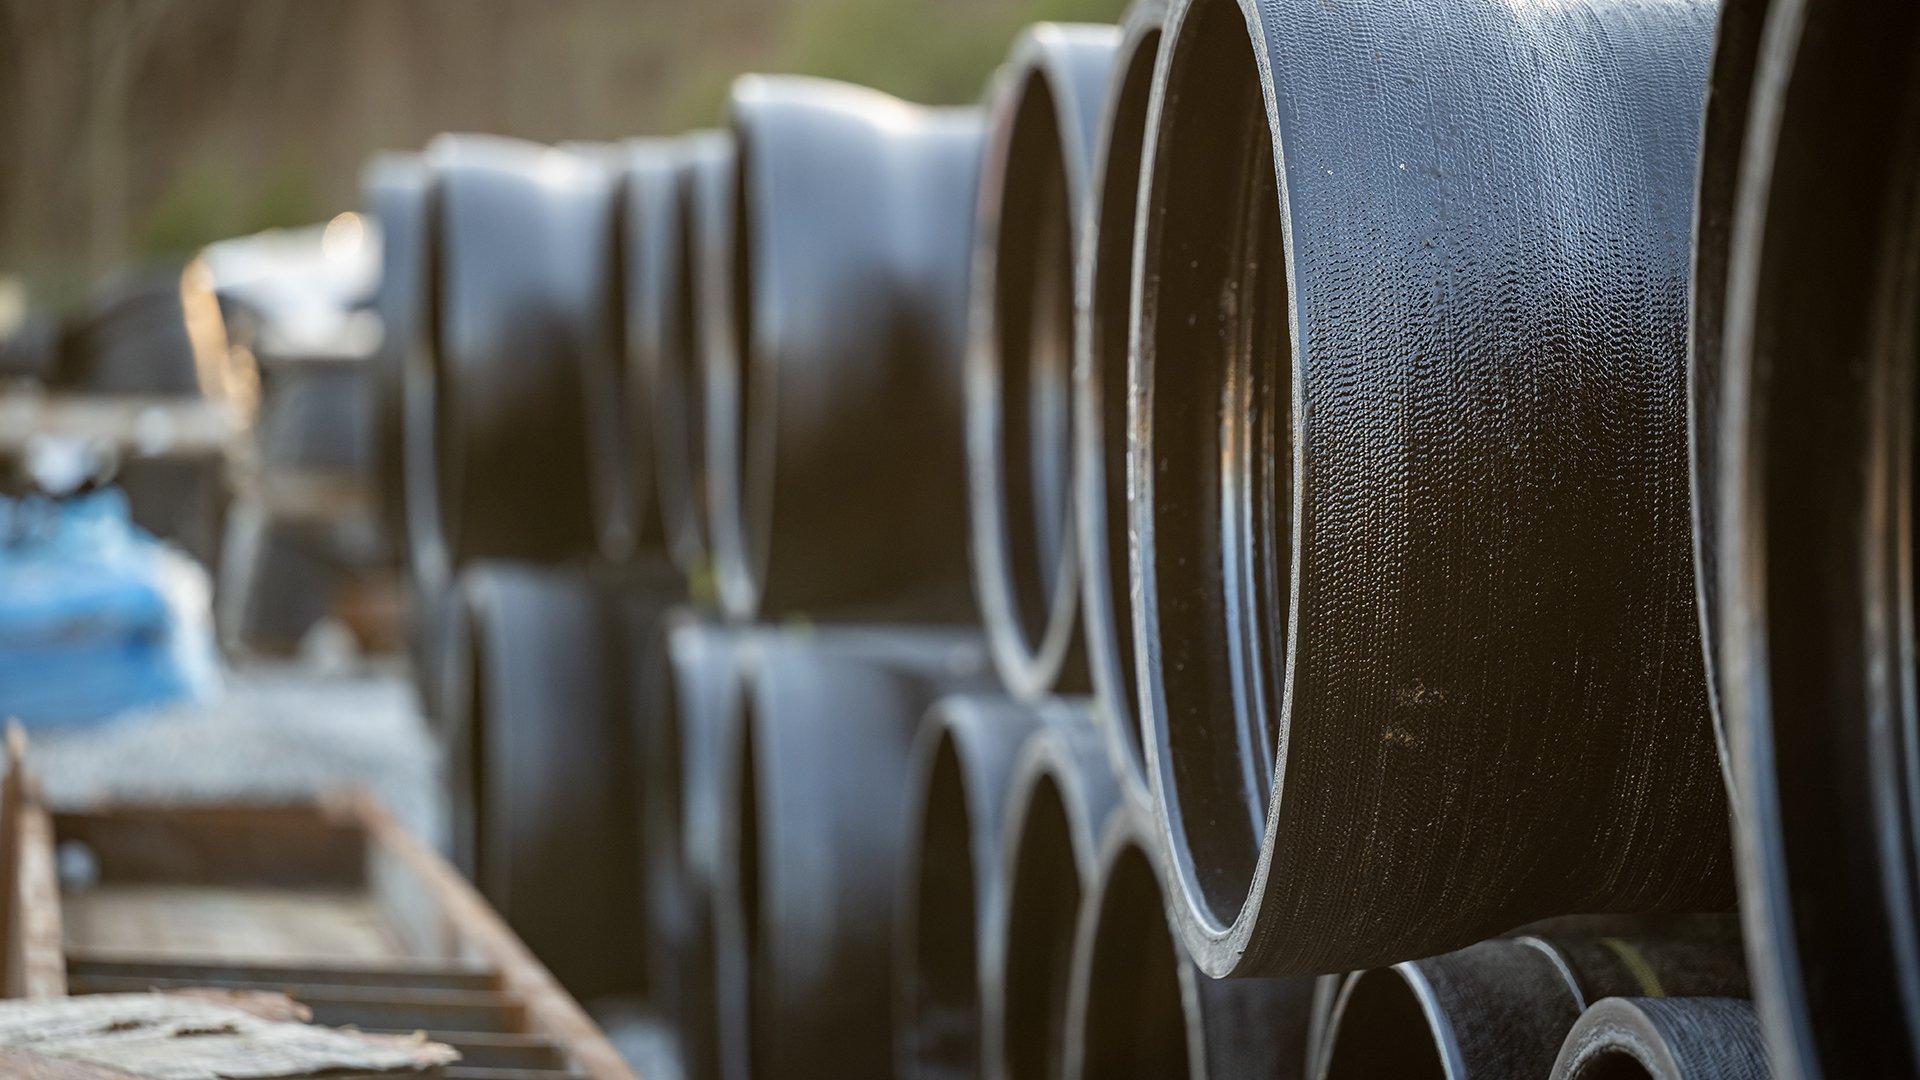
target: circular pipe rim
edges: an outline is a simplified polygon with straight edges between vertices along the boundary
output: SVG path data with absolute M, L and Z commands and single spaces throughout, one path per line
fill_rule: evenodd
M 1126 369 L 1125 294 L 1130 286 L 1134 208 L 1138 193 L 1139 159 L 1146 136 L 1145 114 L 1162 43 L 1168 8 L 1166 0 L 1137 0 L 1125 15 L 1090 175 L 1094 182 L 1076 275 L 1077 348 L 1074 371 L 1074 461 L 1082 625 L 1091 682 L 1108 730 L 1111 755 L 1131 800 L 1145 809 L 1152 799 L 1139 713 L 1135 706 L 1135 648 L 1128 576 L 1126 497 Z M 1113 284 L 1122 292 L 1118 365 L 1102 329 L 1103 283 L 1120 262 Z M 1125 196 L 1116 206 L 1125 222 L 1107 220 L 1108 195 Z M 1144 79 L 1137 123 L 1130 122 L 1138 79 Z M 1111 155 L 1124 146 L 1127 157 L 1117 164 Z M 1120 189 L 1110 171 L 1121 169 Z M 1110 427 L 1116 405 L 1119 430 Z M 1119 387 L 1108 384 L 1117 375 Z
M 1076 641 L 1080 575 L 1075 535 L 1072 372 L 1082 327 L 1075 314 L 1079 253 L 1084 247 L 1097 116 L 1120 31 L 1112 26 L 1042 23 L 1023 31 L 993 81 L 987 143 L 975 212 L 965 374 L 969 512 L 975 589 L 997 668 L 1015 697 L 1032 701 L 1061 683 Z M 1065 336 L 1051 365 L 1034 332 L 1043 322 L 1048 332 Z M 1009 390 L 1024 389 L 1025 408 L 1009 409 Z M 1035 476 L 1043 471 L 1051 478 L 1051 499 Z M 1051 431 L 1051 446 L 1035 436 L 1042 427 Z M 1008 424 L 1014 416 L 1027 416 L 1023 425 Z

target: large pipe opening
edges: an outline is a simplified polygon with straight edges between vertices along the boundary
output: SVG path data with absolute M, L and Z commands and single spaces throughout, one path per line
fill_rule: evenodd
M 1089 332 L 1098 428 L 1098 447 L 1103 484 L 1097 511 L 1105 560 L 1106 620 L 1114 651 L 1115 673 L 1124 691 L 1123 701 L 1131 702 L 1136 660 L 1134 632 L 1130 607 L 1131 581 L 1127 503 L 1128 405 L 1128 345 L 1131 281 L 1137 199 L 1147 111 L 1160 33 L 1145 33 L 1131 54 L 1114 102 L 1095 241 Z M 1136 769 L 1144 770 L 1144 752 L 1137 716 L 1129 709 L 1119 723 Z
M 1137 1077 L 1178 1077 L 1192 1075 L 1179 971 L 1184 955 L 1173 940 L 1166 918 L 1158 875 L 1146 851 L 1132 843 L 1119 853 L 1099 897 L 1086 979 L 1088 993 L 1081 1050 L 1084 1080 L 1130 1080 Z
M 701 359 L 706 343 L 700 316 L 705 291 L 699 272 L 700 232 L 696 224 L 697 165 L 690 167 L 683 181 L 676 216 L 678 238 L 675 272 L 678 284 L 668 336 L 668 406 L 659 422 L 673 425 L 672 457 L 660 474 L 670 490 L 683 558 L 693 557 L 704 542 L 706 397 Z
M 763 226 L 755 220 L 753 178 L 757 154 L 745 127 L 736 128 L 736 150 L 730 197 L 731 255 L 727 266 L 733 347 L 723 361 L 731 364 L 735 400 L 725 422 L 733 424 L 728 452 L 733 456 L 739 553 L 756 599 L 765 582 L 761 580 L 766 571 L 773 481 L 771 455 L 756 454 L 757 449 L 775 444 L 774 417 L 766 414 L 766 396 L 756 384 L 760 378 L 778 378 L 771 366 L 779 358 L 758 356 L 755 313 L 759 232 Z
M 742 986 L 736 990 L 740 1007 L 744 1010 L 741 1027 L 733 1037 L 745 1037 L 751 1063 L 763 1063 L 770 1060 L 763 995 L 766 991 L 763 942 L 762 843 L 759 815 L 759 726 L 753 688 L 743 689 L 739 721 L 740 725 L 739 749 L 735 777 L 738 809 L 734 883 L 740 933 Z
M 1655 1080 L 1654 1073 L 1629 1051 L 1617 1048 L 1609 1048 L 1590 1058 L 1578 1069 L 1569 1075 L 1569 1080 Z
M 994 268 L 994 345 L 998 368 L 999 450 L 1005 552 L 1015 613 L 1026 652 L 1037 651 L 1071 582 L 1071 373 L 1073 349 L 1073 224 L 1056 102 L 1045 79 L 1037 71 L 1026 76 L 1009 136 Z
M 1410 1080 L 1445 1080 L 1448 1075 L 1427 1016 L 1412 985 L 1395 968 L 1369 970 L 1352 977 L 1335 1008 L 1331 1041 L 1323 1066 L 1322 1080 L 1359 1080 L 1389 1076 Z
M 912 895 L 914 930 L 906 1035 L 916 1076 L 972 1076 L 980 1074 L 980 1029 L 975 860 L 962 768 L 951 733 L 942 736 L 930 775 L 918 848 L 918 864 Z
M 1044 1080 L 1061 1075 L 1073 935 L 1082 893 L 1067 811 L 1060 789 L 1051 776 L 1042 776 L 1035 784 L 1018 831 L 1008 905 L 1004 978 L 1005 987 L 1004 1054 L 1009 1080 Z
M 1283 240 L 1272 152 L 1258 72 L 1242 12 L 1227 0 L 1203 0 L 1191 9 L 1173 54 L 1148 206 L 1141 339 L 1142 382 L 1138 439 L 1144 499 L 1142 587 L 1156 652 L 1151 658 L 1173 817 L 1186 843 L 1174 845 L 1182 876 L 1202 897 L 1215 924 L 1231 925 L 1249 893 L 1263 838 L 1277 744 L 1280 688 L 1274 682 L 1284 666 L 1292 507 L 1292 375 Z

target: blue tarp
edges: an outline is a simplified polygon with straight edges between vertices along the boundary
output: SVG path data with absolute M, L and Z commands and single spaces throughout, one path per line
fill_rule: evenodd
M 0 498 L 0 718 L 17 717 L 32 727 L 90 724 L 131 709 L 207 697 L 218 687 L 218 661 L 212 633 L 206 574 L 195 564 L 132 525 L 124 494 L 110 490 L 68 500 Z

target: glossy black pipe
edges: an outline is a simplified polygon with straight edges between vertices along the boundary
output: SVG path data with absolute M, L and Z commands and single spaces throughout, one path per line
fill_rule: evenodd
M 1689 456 L 1697 602 L 1714 729 L 1730 791 L 1733 781 L 1729 746 L 1720 704 L 1722 674 L 1714 648 L 1713 622 L 1719 605 L 1720 544 L 1717 513 L 1722 474 L 1718 462 L 1722 340 L 1728 254 L 1733 234 L 1733 209 L 1765 5 L 1756 1 L 1723 4 L 1717 28 L 1701 147 L 1694 231 L 1694 255 L 1688 347 Z
M 1758 1018 L 1749 1000 L 1728 997 L 1638 998 L 1613 997 L 1597 1002 L 1586 1010 L 1570 1032 L 1551 1072 L 1552 1080 L 1768 1080 L 1773 1074 Z
M 493 137 L 441 136 L 427 150 L 438 175 L 433 290 L 433 378 L 422 390 L 432 395 L 432 466 L 422 478 L 437 513 L 439 534 L 453 566 L 478 558 L 565 559 L 598 552 L 621 554 L 625 502 L 611 478 L 620 470 L 620 415 L 615 174 L 604 156 Z
M 909 816 L 914 838 L 905 849 L 896 926 L 894 1020 L 898 1077 L 981 1076 L 986 1063 L 984 1004 L 995 996 L 998 974 L 991 945 L 1005 916 L 1006 887 L 1002 849 L 1006 794 L 1022 744 L 1045 720 L 1039 709 L 997 696 L 944 698 L 930 709 L 913 744 L 909 761 Z
M 1355 10 L 1306 0 L 1187 0 L 1174 8 L 1150 109 L 1134 275 L 1130 508 L 1143 719 L 1178 892 L 1174 907 L 1183 940 L 1209 974 L 1307 973 L 1368 966 L 1452 948 L 1539 918 L 1575 911 L 1724 910 L 1732 904 L 1731 849 L 1698 643 L 1687 510 L 1684 345 L 1694 167 L 1714 13 L 1710 5 L 1587 0 L 1576 5 L 1454 8 L 1432 1 Z
M 737 364 L 710 371 L 707 442 L 712 537 L 722 604 L 736 619 L 797 613 L 885 611 L 887 619 L 968 617 L 961 370 L 963 361 L 972 212 L 984 126 L 979 110 L 923 108 L 853 85 L 799 77 L 748 76 L 734 85 L 729 111 L 738 150 L 733 301 Z
M 669 365 L 680 365 L 685 341 L 685 299 L 681 252 L 682 182 L 686 166 L 681 140 L 657 139 L 630 140 L 617 149 L 618 189 L 616 197 L 617 262 L 620 309 L 617 324 L 620 402 L 625 412 L 617 428 L 626 453 L 615 478 L 629 501 L 627 516 L 633 549 L 652 553 L 666 547 L 668 536 L 658 478 L 656 425 L 667 417 L 684 424 L 686 416 L 672 413 L 655 396 L 660 372 Z
M 1064 1076 L 1071 1080 L 1129 1080 L 1134 1077 L 1251 1078 L 1298 1080 L 1306 1068 L 1315 979 L 1307 978 L 1209 979 L 1192 963 L 1168 923 L 1160 842 L 1151 819 L 1124 803 L 1111 814 L 1102 835 L 1096 871 L 1076 924 L 1068 1018 Z
M 1165 0 L 1136 0 L 1124 17 L 1094 155 L 1087 222 L 1076 267 L 1077 348 L 1074 372 L 1074 469 L 1083 635 L 1091 680 L 1108 734 L 1112 756 L 1130 798 L 1143 808 L 1151 804 L 1136 702 L 1136 668 L 1130 595 L 1126 497 L 1127 413 L 1127 341 L 1135 211 L 1147 111 L 1166 13 Z
M 1082 902 L 1096 875 L 1100 829 L 1120 798 L 1102 737 L 1088 711 L 1060 702 L 1048 724 L 1023 746 L 1008 790 L 1001 877 L 1007 882 L 1007 917 L 994 927 L 998 937 L 987 946 L 996 974 L 985 1006 L 987 1075 L 1017 1080 L 1052 1080 L 1065 1070 L 1066 1019 L 1074 933 Z
M 1072 482 L 1071 373 L 1079 327 L 1074 317 L 1075 269 L 1090 198 L 1090 160 L 1119 32 L 1112 26 L 1040 23 L 1022 32 L 988 90 L 989 123 L 976 213 L 966 374 L 966 421 L 974 587 L 997 668 L 1013 695 L 1026 701 L 1056 690 L 1075 694 L 1087 690 L 1084 652 L 1077 633 L 1078 574 Z
M 408 354 L 428 348 L 428 325 L 430 170 L 418 154 L 386 154 L 375 157 L 362 174 L 363 201 L 379 228 L 381 255 L 376 309 L 381 320 L 382 341 L 371 359 L 367 389 L 374 426 L 372 479 L 383 528 L 393 548 L 403 561 L 410 561 L 406 527 L 404 399 L 404 377 Z
M 723 755 L 720 879 L 715 890 L 721 1074 L 731 1080 L 745 1078 L 888 1077 L 894 1066 L 891 1014 L 895 905 L 905 849 L 914 841 L 908 815 L 908 756 L 918 724 L 932 702 L 951 693 L 986 692 L 993 685 L 984 646 L 972 630 L 896 626 L 769 631 L 756 639 L 745 669 L 738 728 Z
M 738 716 L 742 658 L 750 652 L 757 629 L 719 626 L 685 610 L 668 618 L 664 644 L 670 669 L 656 721 L 646 725 L 641 792 L 644 885 L 647 905 L 652 1003 L 675 1028 L 683 1071 L 692 1080 L 707 1080 L 718 1075 L 716 956 L 713 896 L 719 878 L 721 799 L 726 747 L 732 745 Z
M 1731 5 L 1729 28 L 1758 26 L 1759 44 L 1734 183 L 1703 188 L 1702 220 L 1729 220 L 1717 357 L 1702 351 L 1694 366 L 1720 380 L 1714 417 L 1718 586 L 1709 622 L 1736 791 L 1743 917 L 1755 979 L 1755 999 L 1779 1071 L 1794 1077 L 1906 1076 L 1920 1072 L 1920 905 L 1914 747 L 1920 744 L 1913 665 L 1915 401 L 1920 295 L 1913 272 L 1920 249 L 1914 193 L 1920 162 L 1911 134 L 1920 122 L 1920 9 L 1799 0 Z M 1722 161 L 1706 169 L 1708 180 L 1733 167 Z M 1714 347 L 1709 333 L 1696 336 L 1697 350 Z
M 701 131 L 681 137 L 678 148 L 679 166 L 674 196 L 676 223 L 671 233 L 656 233 L 649 242 L 670 247 L 674 268 L 671 305 L 657 338 L 643 338 L 637 358 L 654 412 L 651 423 L 662 524 L 669 556 L 695 586 L 696 599 L 713 600 L 707 497 L 705 420 L 709 368 L 730 369 L 735 365 L 732 331 L 732 277 L 735 162 L 731 136 L 719 131 Z
M 1318 1054 L 1319 1080 L 1349 1080 L 1385 1076 L 1463 1080 L 1546 1075 L 1572 1026 L 1590 1003 L 1612 995 L 1742 995 L 1748 988 L 1737 936 L 1729 933 L 1710 937 L 1622 937 L 1534 936 L 1492 940 L 1444 955 L 1348 975 L 1336 999 Z
M 449 691 L 446 753 L 452 850 L 456 863 L 572 992 L 582 996 L 645 990 L 641 901 L 639 807 L 633 785 L 646 724 L 656 715 L 661 672 L 654 643 L 666 593 L 659 576 L 485 563 L 470 567 L 460 578 L 465 641 Z

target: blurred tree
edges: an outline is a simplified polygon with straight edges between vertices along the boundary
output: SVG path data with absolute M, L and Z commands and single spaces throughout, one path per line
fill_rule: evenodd
M 541 140 L 616 138 L 714 124 L 730 78 L 744 70 L 797 71 L 864 82 L 919 101 L 958 103 L 974 100 L 1019 26 L 1038 19 L 1113 20 L 1125 0 L 490 0 L 10 0 L 0 0 L 0 274 L 23 273 L 41 300 L 71 300 L 78 284 L 131 257 L 178 252 L 222 236 L 319 217 L 357 204 L 359 167 L 375 150 L 418 146 L 445 129 L 493 131 Z

